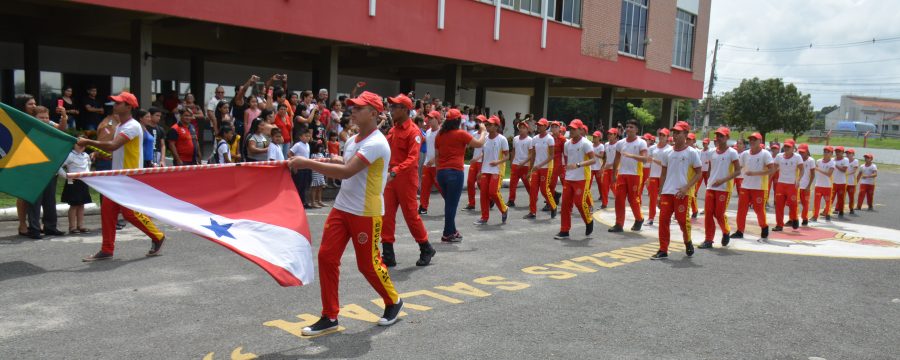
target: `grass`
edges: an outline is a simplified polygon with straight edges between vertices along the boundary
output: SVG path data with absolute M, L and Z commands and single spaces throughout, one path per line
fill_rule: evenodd
M 16 198 L 10 195 L 4 193 L 0 193 L 0 208 L 8 208 L 16 206 Z M 57 184 L 56 201 L 59 205 L 61 196 L 65 182 L 65 178 L 57 177 Z M 95 202 L 99 201 L 99 195 L 93 188 L 89 188 L 90 193 L 92 198 Z

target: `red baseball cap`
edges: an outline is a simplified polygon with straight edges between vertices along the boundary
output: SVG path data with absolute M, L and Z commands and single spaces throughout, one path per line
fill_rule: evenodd
M 131 92 L 124 91 L 117 95 L 113 96 L 109 96 L 110 99 L 115 102 L 119 102 L 127 104 L 133 108 L 138 108 L 139 106 L 138 100 L 136 98 Z
M 527 121 L 520 121 L 518 124 L 519 128 L 520 127 L 524 126 L 526 129 L 530 129 L 530 126 Z
M 687 138 L 691 140 L 696 140 L 696 135 L 693 133 L 688 133 Z
M 690 131 L 690 125 L 686 122 L 682 121 L 678 121 L 672 128 L 672 129 L 680 131 Z
M 795 143 L 794 141 L 789 139 L 784 142 L 783 147 L 790 147 L 794 148 L 795 147 Z
M 844 152 L 844 150 L 845 150 L 843 146 L 837 146 L 835 149 L 835 151 L 839 151 Z
M 750 135 L 749 135 L 747 139 L 750 140 L 748 139 L 756 138 L 757 140 L 761 140 L 763 139 L 762 135 L 758 132 L 755 132 Z
M 716 134 L 720 134 L 724 136 L 730 136 L 730 129 L 726 127 L 719 127 L 715 132 Z
M 384 107 L 382 99 L 379 95 L 368 91 L 365 91 L 357 97 L 348 99 L 345 101 L 345 105 L 352 106 L 371 106 L 379 112 L 384 112 Z
M 560 130 L 563 132 L 567 131 L 566 130 L 566 125 L 561 123 L 558 125 L 560 126 Z
M 617 128 L 611 128 L 606 132 L 610 134 L 614 134 L 618 135 L 618 131 Z
M 413 109 L 413 103 L 411 99 L 404 94 L 400 94 L 394 97 L 390 97 L 388 98 L 388 102 L 394 104 L 401 104 L 405 106 L 410 110 Z
M 710 139 L 709 138 L 705 138 L 701 141 L 705 144 L 706 144 L 710 143 Z
M 458 119 L 462 117 L 462 115 L 458 109 L 449 109 L 446 114 L 445 118 L 447 119 L 445 120 L 453 120 Z
M 864 155 L 864 158 L 874 159 L 874 155 L 872 153 L 868 153 Z
M 669 136 L 670 132 L 669 129 L 665 128 L 664 128 L 657 130 L 657 134 L 662 134 L 664 136 Z
M 484 115 L 480 114 L 476 116 L 475 119 L 482 122 L 486 122 L 488 119 Z
M 436 119 L 440 119 L 441 116 L 440 112 L 439 112 L 435 110 L 431 110 L 427 115 L 427 117 L 435 118 Z
M 846 153 L 851 153 L 855 154 L 855 150 L 856 149 L 850 148 L 846 150 Z
M 650 140 L 652 139 L 653 135 L 649 133 L 646 133 L 642 135 L 643 139 Z
M 592 137 L 601 137 L 602 135 L 603 134 L 599 131 L 595 131 L 592 135 L 594 136 Z
M 667 142 L 671 142 L 670 143 L 674 141 L 674 138 L 670 136 L 667 138 Z
M 574 119 L 569 123 L 569 127 L 576 129 L 583 129 L 584 131 L 588 131 L 588 127 L 579 119 Z
M 823 150 L 824 151 L 833 152 L 834 150 L 835 149 L 831 146 L 825 146 Z
M 554 120 L 555 121 L 550 121 L 550 126 L 559 126 L 562 124 L 558 121 Z
M 798 151 L 801 152 L 809 153 L 809 149 L 808 144 L 803 143 L 798 146 Z
M 538 120 L 536 124 L 539 126 L 549 126 L 549 123 L 547 119 L 546 118 L 542 118 Z
M 772 143 L 770 146 L 770 148 L 773 148 L 778 149 L 781 147 L 776 143 Z
M 486 122 L 490 124 L 499 125 L 500 123 L 500 119 L 496 116 L 492 116 L 488 118 Z

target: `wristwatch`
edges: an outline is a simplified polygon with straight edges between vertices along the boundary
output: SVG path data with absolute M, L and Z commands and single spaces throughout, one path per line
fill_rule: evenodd
M 394 178 L 397 175 L 396 172 L 392 171 L 389 172 L 390 177 Z

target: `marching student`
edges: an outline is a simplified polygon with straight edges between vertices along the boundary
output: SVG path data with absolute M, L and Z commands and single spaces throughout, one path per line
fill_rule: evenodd
M 565 125 L 560 123 L 559 121 L 552 121 L 550 124 L 550 133 L 554 140 L 553 168 L 549 178 L 549 188 L 553 194 L 554 202 L 559 206 L 561 193 L 556 191 L 557 184 L 562 183 L 562 186 L 565 187 L 564 176 L 564 166 L 562 162 L 563 150 L 563 146 L 567 140 L 565 137 Z M 543 211 L 550 211 L 550 206 L 548 202 L 542 210 Z
M 774 174 L 769 177 L 769 184 L 770 192 L 775 193 L 777 181 L 780 174 L 777 170 Z M 774 160 L 781 151 L 780 145 L 776 143 L 772 143 L 769 147 L 769 151 L 772 155 Z M 768 200 L 769 198 L 767 193 L 765 206 L 768 208 L 769 206 Z
M 799 196 L 800 206 L 802 210 L 801 216 L 802 220 L 802 226 L 807 226 L 809 218 L 808 216 L 808 212 L 810 196 L 815 176 L 816 160 L 810 156 L 808 145 L 804 143 L 798 146 L 798 151 L 803 161 L 803 169 L 798 187 L 799 189 Z
M 668 249 L 670 241 L 670 229 L 671 219 L 673 214 L 681 230 L 687 256 L 691 256 L 695 253 L 691 238 L 691 227 L 687 209 L 694 196 L 694 186 L 701 178 L 702 163 L 698 151 L 691 150 L 686 140 L 690 127 L 687 122 L 679 121 L 672 128 L 674 135 L 675 145 L 662 159 L 660 180 L 662 184 L 660 199 L 660 221 L 658 229 L 660 246 L 658 252 L 651 257 L 652 260 L 659 260 L 668 258 Z
M 571 140 L 565 142 L 563 146 L 563 159 L 565 163 L 565 185 L 563 189 L 561 207 L 561 218 L 560 232 L 553 238 L 558 239 L 568 239 L 571 226 L 571 209 L 574 204 L 578 210 L 586 226 L 585 235 L 590 235 L 593 230 L 593 221 L 591 208 L 590 179 L 591 173 L 590 166 L 595 163 L 593 146 L 583 136 L 587 133 L 588 129 L 580 119 L 575 119 L 570 122 L 570 132 Z
M 595 131 L 592 135 L 592 146 L 594 154 L 593 156 L 595 159 L 594 163 L 590 165 L 592 178 L 596 181 L 598 188 L 598 192 L 602 191 L 602 169 L 605 164 L 605 146 L 603 143 L 603 135 L 601 131 Z M 589 191 L 591 187 L 589 183 Z
M 823 158 L 816 161 L 815 172 L 814 208 L 812 221 L 817 222 L 820 209 L 820 200 L 824 198 L 825 202 L 825 208 L 823 212 L 826 221 L 830 221 L 832 193 L 833 185 L 832 178 L 835 171 L 835 162 L 831 157 L 833 150 L 832 146 L 825 146 L 823 150 Z
M 529 194 L 529 213 L 522 218 L 527 219 L 532 219 L 536 218 L 537 205 L 537 198 L 539 192 L 551 208 L 551 218 L 555 218 L 557 210 L 557 205 L 555 201 L 553 190 L 549 186 L 554 166 L 553 163 L 553 156 L 555 145 L 555 139 L 546 131 L 550 123 L 542 117 L 537 123 L 538 134 L 532 138 L 529 157 L 532 165 L 528 175 L 530 179 L 532 191 Z
M 385 109 L 380 95 L 365 91 L 357 97 L 347 100 L 346 104 L 351 112 L 351 121 L 359 127 L 360 133 L 348 139 L 343 158 L 334 157 L 326 161 L 316 161 L 301 157 L 293 157 L 289 164 L 292 169 L 311 169 L 329 177 L 342 180 L 334 205 L 325 222 L 318 258 L 322 306 L 322 316 L 316 323 L 301 330 L 303 335 L 310 336 L 336 330 L 338 326 L 338 314 L 340 309 L 338 292 L 341 257 L 349 240 L 354 245 L 358 269 L 386 304 L 384 313 L 377 323 L 381 326 L 388 326 L 395 323 L 403 305 L 378 249 L 381 236 L 380 229 L 384 212 L 382 193 L 386 184 L 391 153 L 389 142 L 377 128 L 378 115 Z
M 602 183 L 600 188 L 601 202 L 601 209 L 605 209 L 608 205 L 609 195 L 610 191 L 615 191 L 615 179 L 614 175 L 615 171 L 614 166 L 617 153 L 617 146 L 619 134 L 618 128 L 610 128 L 607 132 L 607 136 L 608 142 L 604 145 L 605 151 L 602 172 Z
M 640 231 L 644 219 L 641 213 L 641 195 L 638 191 L 643 173 L 643 158 L 647 156 L 647 143 L 637 137 L 638 125 L 637 120 L 631 119 L 626 122 L 626 140 L 616 143 L 616 155 L 613 167 L 614 171 L 612 180 L 615 184 L 615 201 L 616 219 L 615 226 L 609 228 L 608 232 L 622 232 L 625 219 L 625 207 L 626 197 L 635 219 L 635 223 L 630 230 L 635 231 Z
M 509 157 L 509 149 L 508 140 L 500 132 L 500 119 L 494 115 L 486 120 L 488 135 L 482 148 L 483 161 L 479 177 L 480 201 L 481 215 L 480 219 L 475 221 L 473 225 L 482 225 L 487 224 L 490 214 L 490 204 L 494 202 L 501 213 L 501 222 L 505 225 L 508 215 L 508 208 L 502 198 L 501 192 L 502 186 L 502 177 L 505 172 L 505 167 Z
M 468 198 L 468 203 L 464 210 L 475 210 L 475 202 L 476 188 L 478 181 L 478 175 L 481 171 L 483 154 L 483 148 L 479 147 L 473 148 L 473 154 L 469 164 L 469 168 L 466 181 L 466 186 Z M 487 119 L 484 115 L 476 115 L 473 127 L 474 126 L 479 128 L 472 130 L 473 136 L 483 137 L 485 134 L 481 129 Z
M 643 171 L 641 181 L 640 191 L 639 196 L 642 196 L 646 187 L 650 174 L 652 159 L 650 154 L 650 150 L 653 146 L 653 142 L 654 138 L 652 134 L 648 133 L 645 133 L 642 138 L 646 141 L 648 149 L 648 154 L 642 162 L 643 164 Z
M 716 149 L 710 152 L 709 159 L 709 178 L 706 189 L 705 200 L 705 241 L 698 247 L 702 249 L 712 248 L 716 221 L 722 232 L 721 246 L 727 246 L 730 241 L 730 226 L 725 212 L 729 205 L 731 198 L 734 179 L 742 172 L 738 152 L 727 145 L 730 135 L 730 129 L 726 127 L 719 127 L 715 132 L 715 141 Z
M 688 141 L 688 147 L 689 149 L 698 153 L 699 156 L 700 150 L 696 146 L 696 135 L 693 133 L 688 133 L 687 137 Z M 697 218 L 699 210 L 698 211 L 697 197 L 692 198 L 691 207 L 692 211 L 691 218 Z M 695 194 L 699 193 L 699 189 L 702 182 L 698 181 L 695 186 Z
M 867 201 L 868 211 L 874 211 L 873 204 L 875 185 L 875 181 L 878 174 L 877 167 L 873 162 L 874 157 L 872 153 L 868 153 L 864 155 L 865 164 L 861 166 L 857 176 L 857 182 L 859 185 L 859 196 L 856 209 L 861 210 L 864 197 Z
M 789 220 L 788 224 L 794 229 L 799 229 L 799 223 L 797 201 L 800 177 L 804 170 L 804 160 L 799 156 L 794 153 L 795 143 L 793 140 L 789 139 L 783 143 L 783 151 L 776 156 L 775 161 L 775 168 L 779 175 L 775 185 L 775 203 L 776 227 L 771 230 L 776 231 L 782 231 L 784 224 L 784 208 L 786 204 L 789 209 Z
M 855 157 L 855 150 L 852 148 L 846 150 L 846 157 L 849 163 L 847 174 L 847 186 L 846 190 L 848 199 L 847 199 L 849 206 L 849 214 L 855 215 L 854 207 L 855 203 L 855 197 L 857 185 L 857 175 L 860 167 L 860 163 Z
M 747 151 L 744 144 L 743 139 L 738 139 L 734 146 L 735 149 L 738 154 L 740 159 L 742 154 Z M 743 173 L 740 173 L 735 179 L 735 185 L 736 189 L 739 194 L 742 187 L 742 183 L 744 178 Z M 742 168 L 744 165 L 742 162 L 741 164 Z
M 527 194 L 530 194 L 532 190 L 527 175 L 530 169 L 529 164 L 529 150 L 532 141 L 532 137 L 528 135 L 530 129 L 528 123 L 524 121 L 519 121 L 518 126 L 519 135 L 513 138 L 513 158 L 511 162 L 511 167 L 509 187 L 509 200 L 507 204 L 508 207 L 515 207 L 516 194 L 519 181 L 521 180 L 525 188 Z
M 715 145 L 713 149 L 710 149 L 709 145 L 711 141 L 709 138 L 705 138 L 702 140 L 701 161 L 703 163 L 702 172 L 702 177 L 701 182 L 708 185 L 709 171 L 710 161 L 712 153 L 715 151 Z M 698 182 L 698 191 L 700 182 Z
M 652 226 L 657 212 L 660 187 L 660 180 L 662 165 L 662 157 L 668 156 L 667 152 L 671 151 L 672 147 L 668 141 L 670 130 L 666 128 L 662 128 L 657 131 L 658 141 L 656 145 L 649 148 L 649 155 L 651 158 L 649 179 L 648 182 L 648 196 L 649 200 L 648 225 Z
M 423 165 L 420 194 L 420 205 L 418 211 L 419 215 L 427 215 L 429 206 L 432 187 L 437 187 L 440 192 L 440 188 L 437 182 L 435 151 L 435 140 L 440 128 L 441 118 L 440 112 L 433 110 L 426 114 L 428 129 L 425 135 L 425 141 L 427 148 Z
M 844 146 L 838 146 L 834 149 L 835 151 L 834 166 L 835 170 L 832 179 L 832 188 L 831 201 L 835 206 L 834 211 L 838 213 L 838 219 L 844 219 L 844 208 L 847 184 L 847 176 L 849 168 L 849 163 L 848 159 L 844 157 Z
M 737 231 L 730 236 L 733 239 L 737 238 L 742 239 L 745 228 L 747 215 L 751 204 L 756 214 L 761 233 L 758 243 L 767 241 L 769 233 L 765 209 L 766 198 L 768 193 L 768 177 L 775 171 L 774 160 L 770 152 L 763 150 L 761 146 L 762 136 L 757 132 L 750 135 L 749 139 L 749 150 L 741 155 L 741 166 L 744 176 L 744 180 L 739 195 L 737 214 Z

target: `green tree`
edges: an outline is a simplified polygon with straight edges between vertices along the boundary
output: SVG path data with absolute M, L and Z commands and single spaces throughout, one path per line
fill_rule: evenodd
M 629 103 L 626 105 L 632 116 L 635 119 L 644 127 L 650 126 L 654 124 L 656 117 L 645 109 L 641 107 L 636 106 L 633 104 Z
M 764 142 L 767 133 L 783 128 L 785 123 L 785 112 L 787 90 L 781 79 L 771 79 L 761 80 L 757 78 L 744 79 L 739 86 L 724 95 L 726 124 L 747 128 L 753 128 L 761 134 Z
M 792 84 L 788 84 L 785 88 L 782 107 L 784 124 L 783 129 L 787 132 L 792 134 L 795 140 L 806 131 L 810 130 L 813 124 L 815 117 L 809 94 L 803 94 Z

